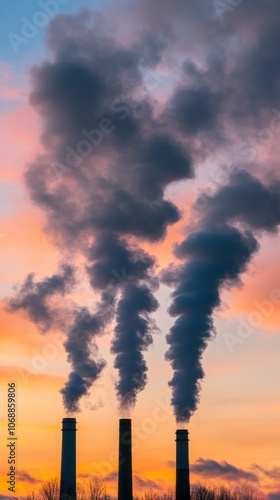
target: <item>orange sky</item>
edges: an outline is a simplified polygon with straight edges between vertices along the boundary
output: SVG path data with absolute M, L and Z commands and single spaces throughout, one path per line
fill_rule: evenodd
M 217 336 L 204 355 L 205 380 L 202 385 L 200 405 L 189 426 L 191 462 L 195 462 L 199 457 L 228 462 L 247 471 L 255 462 L 268 470 L 279 463 L 280 436 L 279 425 L 280 410 L 279 399 L 280 379 L 279 350 L 280 346 L 279 325 L 280 316 L 279 305 L 272 300 L 273 292 L 280 289 L 278 258 L 279 238 L 264 238 L 261 250 L 243 280 L 244 288 L 223 293 L 224 306 L 216 315 Z M 7 471 L 5 444 L 6 440 L 6 399 L 7 383 L 14 379 L 17 383 L 18 467 L 32 475 L 38 483 L 19 482 L 17 494 L 21 496 L 40 485 L 40 481 L 59 474 L 61 438 L 61 420 L 64 415 L 59 389 L 63 386 L 69 370 L 60 335 L 41 336 L 31 323 L 20 314 L 12 315 L 2 310 L 0 320 L 1 331 L 0 344 L 1 367 L 0 371 L 1 429 L 0 439 L 4 457 L 0 466 L 1 477 L 0 494 L 6 494 L 5 475 Z M 4 98 L 14 103 L 11 109 L 0 115 L 0 128 L 2 145 L 0 178 L 6 187 L 9 205 L 4 207 L 0 230 L 1 299 L 11 293 L 13 285 L 32 271 L 44 276 L 55 270 L 59 254 L 44 231 L 44 220 L 42 214 L 30 202 L 23 186 L 22 175 L 26 164 L 40 148 L 38 122 L 18 87 L 5 86 L 0 89 Z M 156 482 L 162 488 L 174 486 L 174 469 L 167 464 L 175 458 L 175 423 L 169 403 L 171 394 L 168 385 L 172 370 L 164 359 L 166 348 L 164 336 L 173 322 L 166 311 L 170 301 L 170 291 L 163 286 L 158 293 L 161 306 L 156 318 L 162 333 L 155 335 L 154 345 L 146 355 L 149 368 L 149 382 L 145 391 L 139 395 L 138 403 L 133 413 L 133 425 L 135 434 L 134 469 L 136 475 Z M 117 471 L 118 414 L 114 388 L 116 376 L 110 351 L 110 334 L 99 340 L 101 353 L 108 359 L 108 365 L 101 379 L 92 390 L 90 400 L 82 402 L 82 411 L 78 416 L 78 474 L 106 474 Z M 164 268 L 172 259 L 172 245 L 182 238 L 183 223 L 169 230 L 165 243 L 145 247 L 157 256 L 160 266 Z M 245 338 L 240 337 L 240 324 L 248 323 L 251 333 Z M 109 493 L 116 495 L 116 481 L 108 482 Z M 179 202 L 183 205 L 188 219 L 189 204 L 178 195 Z M 97 402 L 101 407 L 96 412 L 89 408 Z M 262 484 L 272 489 L 272 482 L 265 479 Z M 261 318 L 258 327 L 251 318 Z M 154 416 L 160 414 L 160 421 Z M 203 479 L 193 476 L 193 480 Z

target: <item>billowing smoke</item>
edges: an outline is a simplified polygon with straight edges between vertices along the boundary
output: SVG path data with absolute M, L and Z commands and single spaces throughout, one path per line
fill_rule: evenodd
M 115 331 L 111 352 L 116 354 L 115 365 L 119 372 L 119 380 L 116 385 L 117 393 L 121 408 L 127 409 L 135 404 L 138 392 L 144 389 L 147 379 L 147 365 L 142 354 L 152 342 L 152 336 L 155 326 L 150 314 L 158 308 L 158 303 L 152 293 L 158 288 L 157 280 L 153 275 L 155 260 L 144 251 L 136 248 L 130 248 L 126 246 L 112 234 L 105 235 L 104 240 L 91 249 L 90 257 L 95 259 L 95 264 L 88 269 L 93 286 L 101 286 L 108 273 L 108 268 L 123 269 L 124 273 L 115 275 L 121 288 L 121 296 L 116 309 L 116 322 Z
M 258 249 L 258 238 L 264 232 L 275 232 L 280 222 L 280 183 L 276 181 L 269 185 L 265 185 L 259 180 L 246 172 L 237 170 L 229 178 L 228 184 L 220 188 L 216 193 L 209 195 L 197 223 L 192 227 L 184 241 L 175 247 L 175 256 L 183 262 L 178 268 L 172 267 L 163 274 L 163 279 L 167 284 L 175 286 L 172 296 L 172 303 L 169 311 L 176 319 L 167 337 L 169 348 L 166 357 L 171 363 L 174 373 L 170 385 L 172 389 L 172 402 L 177 423 L 187 422 L 197 407 L 199 400 L 200 383 L 204 376 L 201 360 L 207 344 L 214 336 L 213 313 L 221 303 L 221 290 L 240 284 L 241 274 L 245 271 L 252 257 Z M 198 200 L 199 207 L 203 204 Z
M 42 144 L 45 152 L 28 167 L 25 178 L 31 198 L 46 213 L 46 229 L 60 249 L 64 259 L 70 255 L 75 263 L 83 260 L 94 295 L 100 294 L 99 302 L 93 312 L 81 307 L 71 312 L 72 323 L 67 330 L 65 345 L 72 371 L 62 391 L 65 407 L 76 412 L 81 396 L 87 393 L 104 365 L 95 357 L 96 339 L 116 317 L 112 347 L 119 376 L 116 387 L 120 405 L 126 409 L 135 403 L 138 392 L 146 386 L 147 374 L 144 352 L 152 342 L 153 314 L 158 306 L 154 295 L 158 285 L 155 275 L 156 260 L 141 247 L 142 243 L 163 241 L 169 226 L 179 221 L 181 214 L 173 202 L 167 199 L 166 190 L 172 183 L 191 178 L 193 173 L 192 163 L 212 165 L 213 156 L 230 151 L 245 163 L 254 159 L 255 153 L 268 143 L 280 128 L 279 93 L 279 0 L 272 0 L 264 7 L 262 0 L 250 0 L 222 13 L 216 9 L 217 2 L 170 0 L 119 0 L 110 4 L 107 15 L 85 10 L 74 16 L 61 16 L 51 21 L 48 31 L 49 59 L 33 69 L 30 102 L 43 121 Z M 259 233 L 277 230 L 279 184 L 266 186 L 245 172 L 239 171 L 216 194 L 199 199 L 200 217 L 189 235 L 175 251 L 184 264 L 164 274 L 166 281 L 175 285 L 171 312 L 177 319 L 168 337 L 170 347 L 167 355 L 175 370 L 172 382 L 173 400 L 177 421 L 187 421 L 197 406 L 200 380 L 204 377 L 200 358 L 213 333 L 213 311 L 219 306 L 221 290 L 237 283 L 257 249 Z M 42 305 L 41 316 L 28 305 L 31 319 L 43 330 L 50 329 L 52 319 L 44 309 L 45 297 L 39 294 Z M 166 75 L 157 101 L 147 90 L 146 78 L 151 79 L 158 70 Z M 79 336 L 85 340 L 82 349 L 78 342 Z M 230 161 L 235 163 L 236 157 L 229 154 Z
M 121 406 L 129 407 L 135 403 L 137 393 L 146 386 L 147 368 L 143 353 L 152 342 L 152 333 L 155 327 L 151 314 L 159 307 L 154 295 L 158 285 L 155 276 L 155 259 L 141 248 L 140 241 L 156 242 L 165 237 L 168 226 L 177 222 L 181 216 L 175 205 L 165 197 L 166 187 L 173 182 L 193 177 L 191 161 L 186 149 L 163 122 L 155 117 L 155 103 L 145 90 L 145 72 L 154 70 L 161 58 L 162 45 L 148 38 L 139 45 L 139 40 L 127 48 L 106 33 L 106 20 L 95 13 L 83 11 L 77 16 L 63 16 L 52 21 L 49 30 L 49 45 L 52 55 L 50 60 L 33 69 L 32 74 L 33 81 L 30 102 L 40 115 L 43 123 L 42 141 L 45 152 L 29 166 L 25 176 L 27 186 L 32 200 L 44 210 L 47 216 L 47 229 L 62 251 L 72 252 L 72 258 L 78 255 L 84 258 L 90 284 L 96 293 L 101 293 L 100 307 L 92 314 L 82 309 L 78 312 L 68 333 L 65 345 L 72 371 L 62 391 L 65 407 L 72 411 L 76 411 L 81 396 L 86 394 L 103 366 L 103 362 L 92 362 L 91 352 L 95 350 L 93 340 L 113 318 L 117 299 L 116 322 L 112 350 L 116 355 L 115 366 L 120 374 L 116 389 Z M 114 297 L 108 314 L 102 314 L 104 296 L 113 290 Z
M 143 285 L 131 283 L 127 283 L 124 289 L 123 295 L 118 304 L 117 311 L 117 324 L 115 328 L 115 337 L 112 344 L 112 352 L 116 355 L 115 366 L 119 371 L 120 376 L 117 385 L 117 390 L 122 408 L 127 409 L 135 404 L 138 392 L 144 389 L 147 381 L 147 366 L 142 352 L 146 350 L 152 342 L 152 334 L 154 326 L 149 314 L 157 310 L 159 304 L 146 284 Z
M 35 281 L 34 273 L 30 273 L 22 284 L 17 289 L 14 297 L 6 300 L 6 307 L 10 312 L 23 311 L 36 326 L 43 333 L 55 328 L 62 328 L 62 323 L 60 322 L 61 316 L 61 310 L 55 307 L 54 303 L 50 304 L 51 299 L 55 297 L 56 299 L 69 293 L 75 284 L 74 267 L 61 263 L 59 272 L 38 282 Z
M 92 385 L 99 377 L 107 362 L 98 357 L 98 348 L 95 341 L 95 337 L 102 334 L 104 330 L 113 318 L 115 305 L 115 291 L 112 287 L 102 294 L 100 303 L 98 303 L 94 314 L 90 313 L 88 308 L 79 306 L 66 296 L 71 293 L 77 281 L 75 277 L 74 269 L 71 265 L 61 264 L 59 272 L 36 283 L 34 274 L 29 274 L 23 284 L 18 288 L 14 297 L 6 300 L 6 307 L 9 312 L 23 311 L 37 327 L 41 333 L 45 333 L 58 330 L 67 336 L 64 344 L 72 370 L 64 387 L 61 391 L 65 408 L 70 413 L 79 411 L 79 402 L 81 397 L 89 394 L 89 390 Z
M 106 365 L 106 361 L 97 357 L 98 349 L 95 339 L 95 337 L 102 334 L 105 327 L 113 320 L 115 300 L 113 293 L 104 292 L 98 305 L 95 314 L 91 314 L 87 308 L 83 307 L 76 311 L 74 320 L 68 332 L 67 338 L 64 344 L 72 370 L 69 375 L 64 387 L 60 392 L 62 393 L 64 405 L 70 413 L 79 412 L 79 402 L 82 396 L 89 395 L 89 390 L 93 383 L 97 380 L 103 369 Z

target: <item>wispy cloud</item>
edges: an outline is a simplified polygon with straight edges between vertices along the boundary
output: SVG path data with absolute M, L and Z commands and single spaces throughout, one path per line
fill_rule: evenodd
M 27 471 L 23 470 L 18 470 L 17 473 L 17 479 L 20 481 L 27 482 L 31 484 L 36 484 L 41 482 L 38 478 L 34 478 L 36 477 L 30 475 Z
M 276 466 L 269 469 L 264 468 L 257 464 L 253 464 L 252 467 L 254 470 L 263 474 L 267 477 L 271 479 L 273 479 L 280 480 L 280 467 Z
M 134 476 L 134 483 L 137 488 L 149 490 L 161 490 L 162 488 L 158 483 L 153 480 L 145 478 L 138 476 Z
M 258 476 L 256 474 L 237 467 L 225 461 L 218 462 L 214 460 L 208 459 L 199 458 L 191 467 L 192 472 L 204 476 L 204 478 L 217 478 L 224 479 L 230 481 L 234 481 L 243 480 L 248 481 L 259 482 Z
M 173 468 L 171 469 L 175 468 L 176 465 L 175 461 L 172 460 L 168 460 L 167 463 L 168 468 Z
M 113 471 L 109 473 L 104 477 L 104 481 L 111 482 L 116 481 L 118 478 L 118 473 L 117 471 Z

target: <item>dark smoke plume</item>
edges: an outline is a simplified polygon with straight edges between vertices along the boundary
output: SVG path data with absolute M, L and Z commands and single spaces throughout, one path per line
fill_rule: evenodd
M 60 267 L 60 272 L 37 283 L 34 278 L 34 274 L 29 274 L 24 282 L 17 291 L 14 297 L 6 300 L 5 304 L 8 311 L 13 312 L 22 310 L 43 334 L 58 329 L 66 335 L 66 340 L 64 344 L 72 370 L 64 387 L 61 391 L 65 408 L 68 413 L 79 412 L 79 400 L 84 395 L 89 395 L 89 389 L 98 378 L 106 364 L 104 360 L 98 358 L 98 349 L 95 341 L 95 337 L 102 334 L 108 324 L 113 318 L 114 314 L 116 290 L 112 288 L 102 294 L 100 303 L 98 303 L 96 312 L 92 315 L 86 307 L 80 307 L 71 301 L 65 301 L 66 297 L 73 289 L 77 281 L 74 274 L 74 268 L 63 263 Z
M 137 393 L 146 386 L 147 368 L 143 354 L 152 341 L 151 333 L 154 328 L 150 315 L 159 306 L 153 294 L 157 287 L 155 277 L 155 259 L 139 248 L 142 241 L 159 241 L 165 237 L 168 226 L 177 222 L 181 216 L 175 205 L 165 197 L 166 186 L 174 182 L 192 177 L 193 173 L 190 158 L 185 148 L 159 119 L 155 119 L 154 103 L 151 97 L 145 94 L 144 74 L 159 63 L 164 45 L 148 37 L 140 45 L 138 40 L 128 48 L 107 35 L 113 30 L 106 29 L 106 20 L 99 14 L 84 11 L 76 16 L 60 16 L 49 24 L 49 44 L 53 57 L 32 70 L 33 81 L 30 101 L 43 120 L 42 140 L 46 153 L 38 158 L 28 167 L 25 177 L 30 196 L 47 214 L 47 229 L 62 250 L 69 249 L 85 258 L 89 281 L 93 289 L 103 296 L 114 286 L 115 294 L 111 309 L 115 308 L 115 298 L 119 298 L 112 350 L 116 355 L 115 367 L 120 371 L 116 389 L 120 403 L 126 407 L 135 403 Z M 64 344 L 73 370 L 62 392 L 65 406 L 69 409 L 75 410 L 82 395 L 87 393 L 102 365 L 89 362 L 93 338 L 104 326 L 101 309 L 86 324 L 83 309 L 79 312 Z M 83 326 L 81 335 L 73 334 L 81 322 Z M 106 321 L 113 318 L 113 309 Z
M 36 325 L 41 332 L 44 333 L 56 327 L 61 327 L 59 320 L 59 316 L 53 305 L 52 307 L 49 302 L 52 297 L 56 296 L 60 297 L 69 293 L 75 284 L 74 269 L 71 265 L 62 264 L 58 273 L 43 279 L 42 281 L 36 282 L 34 278 L 34 273 L 30 273 L 22 284 L 17 290 L 15 296 L 6 300 L 6 307 L 11 312 L 24 311 L 32 322 Z
M 121 407 L 125 409 L 134 405 L 137 397 L 137 393 L 145 388 L 147 380 L 147 366 L 143 355 L 143 351 L 147 350 L 153 340 L 152 335 L 155 325 L 151 320 L 149 315 L 157 309 L 159 305 L 148 286 L 139 284 L 129 283 L 124 288 L 123 295 L 118 304 L 117 311 L 117 325 L 115 329 L 115 337 L 112 344 L 112 352 L 116 355 L 115 366 L 119 371 L 120 377 L 116 387 L 119 395 Z
M 106 364 L 105 360 L 97 358 L 98 349 L 95 341 L 95 337 L 102 334 L 105 328 L 113 319 L 115 300 L 113 292 L 111 294 L 103 293 L 100 302 L 97 306 L 97 311 L 92 315 L 86 308 L 82 308 L 76 311 L 74 320 L 68 332 L 67 338 L 64 344 L 66 352 L 68 353 L 68 360 L 71 364 L 72 369 L 64 386 L 61 390 L 64 405 L 69 413 L 79 412 L 79 402 L 82 396 L 89 395 L 89 390 L 92 385 L 98 378 Z
M 83 10 L 76 16 L 61 16 L 51 21 L 48 31 L 50 58 L 33 69 L 30 102 L 41 118 L 43 126 L 42 141 L 44 152 L 28 168 L 25 179 L 31 198 L 46 214 L 47 230 L 62 251 L 84 258 L 90 284 L 102 296 L 114 288 L 112 307 L 118 314 L 112 347 L 120 377 L 116 387 L 121 405 L 133 404 L 138 391 L 144 388 L 148 374 L 143 353 L 151 342 L 151 314 L 157 307 L 155 299 L 155 260 L 141 249 L 141 242 L 155 242 L 163 240 L 169 227 L 181 218 L 179 210 L 166 196 L 166 190 L 172 183 L 191 178 L 193 174 L 191 157 L 197 164 L 227 147 L 235 148 L 248 136 L 248 144 L 242 145 L 242 158 L 246 164 L 254 154 L 260 128 L 275 136 L 280 127 L 279 94 L 279 1 L 249 0 L 222 14 L 215 9 L 216 2 L 170 0 L 119 0 L 110 4 L 107 15 Z M 258 247 L 257 238 L 260 232 L 276 230 L 278 186 L 266 187 L 240 172 L 216 195 L 208 197 L 205 210 L 193 232 L 176 251 L 183 262 L 180 273 L 173 270 L 166 278 L 177 286 L 171 311 L 178 317 L 168 339 L 170 348 L 168 356 L 174 365 L 175 373 L 172 383 L 178 420 L 187 420 L 196 407 L 199 382 L 203 376 L 200 360 L 204 348 L 212 333 L 212 312 L 220 304 L 220 290 L 227 285 L 236 283 Z M 73 370 L 64 399 L 66 406 L 76 405 L 82 392 L 87 393 L 93 379 L 87 376 L 88 350 L 97 332 L 86 325 L 87 347 L 77 361 L 70 327 L 68 353 Z M 169 74 L 162 91 L 170 84 L 170 94 L 160 106 L 146 91 L 145 77 L 161 67 Z M 135 363 L 127 363 L 128 336 L 134 357 Z M 88 314 L 82 310 L 73 321 L 73 325 Z M 49 319 L 42 318 L 41 328 L 49 328 Z M 188 390 L 175 392 L 184 384 Z M 137 327 L 130 336 L 131 324 Z M 187 326 L 188 335 L 183 334 Z
M 199 400 L 200 383 L 204 376 L 201 359 L 208 342 L 212 339 L 214 334 L 213 313 L 221 303 L 221 293 L 224 288 L 232 287 L 241 283 L 241 274 L 246 271 L 248 264 L 259 247 L 257 239 L 263 232 L 276 232 L 280 221 L 280 183 L 276 181 L 268 186 L 246 172 L 237 171 L 230 176 L 228 184 L 222 187 L 214 194 L 209 197 L 199 220 L 182 243 L 176 246 L 175 254 L 183 263 L 177 268 L 172 267 L 163 274 L 163 279 L 167 284 L 175 286 L 169 311 L 171 315 L 177 318 L 167 337 L 169 348 L 166 357 L 171 363 L 174 373 L 170 385 L 172 389 L 172 402 L 177 422 L 187 422 L 197 407 Z

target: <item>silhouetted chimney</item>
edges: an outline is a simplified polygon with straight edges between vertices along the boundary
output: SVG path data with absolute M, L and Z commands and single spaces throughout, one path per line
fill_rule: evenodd
M 118 485 L 118 500 L 133 500 L 132 472 L 132 448 L 131 425 L 131 419 L 120 419 L 119 424 L 119 462 Z
M 76 500 L 76 418 L 63 418 L 62 425 L 62 449 L 61 466 L 60 489 L 60 500 Z
M 176 433 L 176 500 L 190 500 L 190 490 L 189 467 L 189 458 L 188 441 L 189 443 L 188 434 L 188 430 L 177 430 Z

